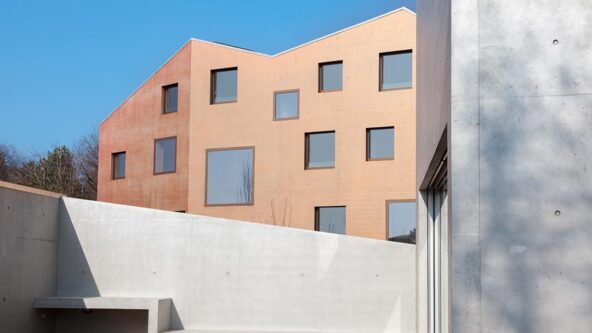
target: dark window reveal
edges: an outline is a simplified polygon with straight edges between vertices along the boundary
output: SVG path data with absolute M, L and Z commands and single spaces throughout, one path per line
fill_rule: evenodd
M 125 178 L 126 153 L 127 152 L 120 152 L 116 153 L 112 153 L 112 179 L 121 179 Z
M 335 62 L 323 63 L 319 64 L 319 92 L 337 91 L 342 90 L 342 61 L 337 61 Z
M 305 136 L 305 169 L 326 168 L 333 168 L 335 165 L 335 131 L 328 132 L 306 133 Z
M 172 137 L 170 138 L 164 138 L 155 140 L 154 147 L 154 174 L 168 173 L 172 173 L 176 171 L 176 137 Z
M 345 234 L 346 228 L 346 206 L 336 206 L 332 207 L 315 207 L 315 230 L 325 232 L 340 234 Z
M 225 103 L 236 102 L 237 100 L 237 67 L 231 68 L 215 70 L 212 70 L 211 75 L 211 104 Z
M 407 51 L 394 52 L 388 53 L 384 53 L 380 55 L 380 90 L 386 90 L 406 88 L 412 88 L 412 50 Z
M 173 113 L 178 111 L 178 85 L 176 84 L 163 87 L 163 113 Z

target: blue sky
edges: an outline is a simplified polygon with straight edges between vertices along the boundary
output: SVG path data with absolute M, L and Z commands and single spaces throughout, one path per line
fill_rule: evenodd
M 231 44 L 260 52 L 273 54 L 403 6 L 415 11 L 415 0 L 184 0 L 152 1 L 111 0 L 79 1 L 70 0 L 36 1 L 0 1 L 0 144 L 14 145 L 22 153 L 44 152 L 59 144 L 71 145 L 95 127 L 154 71 L 191 37 Z

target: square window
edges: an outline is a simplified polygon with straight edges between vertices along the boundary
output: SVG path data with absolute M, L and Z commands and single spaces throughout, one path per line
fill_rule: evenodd
M 367 160 L 389 160 L 394 159 L 394 127 L 385 127 L 383 128 L 371 128 L 367 129 Z
M 380 90 L 386 90 L 406 88 L 412 88 L 412 53 L 411 49 L 406 51 L 393 52 L 380 54 Z
M 319 64 L 319 92 L 339 91 L 342 90 L 342 61 L 338 61 L 334 62 L 323 63 Z
M 274 93 L 274 120 L 279 120 L 294 119 L 298 118 L 299 114 L 299 90 L 293 90 L 291 91 L 283 91 Z
M 387 201 L 387 206 L 388 240 L 391 241 L 407 243 L 412 244 L 416 243 L 416 201 Z
M 178 84 L 174 84 L 163 87 L 163 114 L 178 112 Z
M 164 138 L 155 140 L 154 147 L 154 174 L 171 173 L 176 172 L 176 137 L 169 138 Z
M 117 153 L 113 153 L 112 156 L 112 179 L 124 179 L 125 177 L 126 152 L 119 152 Z
M 315 230 L 318 231 L 333 233 L 338 234 L 345 234 L 346 228 L 346 206 L 334 206 L 332 207 L 315 207 Z
M 237 102 L 237 73 L 238 69 L 236 67 L 234 68 L 220 69 L 216 70 L 212 70 L 211 75 L 211 104 Z
M 207 149 L 206 154 L 206 205 L 249 205 L 253 204 L 254 189 L 254 147 L 246 147 L 244 148 L 220 149 Z
M 335 131 L 326 132 L 305 133 L 305 169 L 326 168 L 331 168 L 335 167 Z

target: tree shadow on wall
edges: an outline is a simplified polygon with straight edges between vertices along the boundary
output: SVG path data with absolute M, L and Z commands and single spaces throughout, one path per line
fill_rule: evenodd
M 491 28 L 497 22 L 497 30 L 489 36 L 480 35 L 480 55 L 481 59 L 479 120 L 480 154 L 481 323 L 483 331 L 530 332 L 554 331 L 559 332 L 585 332 L 592 325 L 592 225 L 589 220 L 592 215 L 592 136 L 592 92 L 589 85 L 592 79 L 589 68 L 577 66 L 579 57 L 589 59 L 592 47 L 590 38 L 583 44 L 587 22 L 592 22 L 590 7 L 583 2 L 570 1 L 568 6 L 581 7 L 578 17 L 562 15 L 546 15 L 554 6 L 544 5 L 543 13 L 527 18 L 529 24 L 513 24 L 505 19 L 510 15 L 502 4 L 489 4 L 487 17 L 480 20 L 480 25 Z M 545 33 L 554 29 L 538 29 L 550 25 L 564 31 L 571 25 L 573 40 Z M 521 45 L 515 45 L 516 35 L 520 36 Z M 558 21 L 547 21 L 549 16 Z M 507 27 L 498 23 L 507 22 Z

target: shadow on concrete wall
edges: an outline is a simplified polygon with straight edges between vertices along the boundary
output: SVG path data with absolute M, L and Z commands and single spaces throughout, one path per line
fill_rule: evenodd
M 60 200 L 60 206 L 59 233 L 58 240 L 59 244 L 58 249 L 58 273 L 57 296 L 70 297 L 97 297 L 101 296 L 89 264 L 81 244 L 80 240 L 69 213 L 62 200 Z
M 128 295 L 103 295 L 98 286 L 93 275 L 93 271 L 87 259 L 78 232 L 74 226 L 70 214 L 61 199 L 60 202 L 59 236 L 58 265 L 58 275 L 57 296 L 70 297 L 96 297 L 107 296 L 124 297 Z M 171 329 L 185 329 L 174 302 L 175 301 L 171 301 Z M 112 321 L 123 320 L 130 314 L 135 312 L 130 310 L 122 311 L 112 311 L 112 317 L 119 313 L 121 314 L 121 319 L 113 318 Z M 62 325 L 67 325 L 68 320 L 62 320 Z M 151 294 L 151 290 L 146 290 L 147 294 Z M 145 320 L 141 320 L 141 325 L 145 324 Z M 108 311 L 102 311 L 101 313 L 111 313 Z M 93 223 L 90 219 L 87 223 Z M 93 230 L 91 229 L 85 228 L 85 230 Z M 89 238 L 93 235 L 87 235 Z M 82 303 L 80 308 L 84 307 Z
M 480 35 L 481 41 L 480 103 L 480 167 L 481 301 L 482 331 L 487 332 L 497 330 L 508 332 L 588 332 L 592 323 L 592 225 L 589 220 L 592 213 L 592 134 L 592 96 L 590 68 L 576 66 L 578 57 L 589 58 L 592 40 L 587 35 L 584 22 L 592 22 L 589 4 L 578 2 L 581 14 L 573 16 L 561 12 L 554 16 L 558 21 L 549 20 L 545 12 L 532 15 L 523 25 L 508 21 L 509 9 L 500 4 L 487 7 L 487 16 L 479 24 L 490 30 L 498 22 L 495 33 L 488 31 L 489 38 Z M 545 3 L 546 11 L 562 10 Z M 522 45 L 514 45 L 519 35 Z M 566 34 L 567 27 L 577 30 Z M 549 25 L 557 27 L 553 29 L 542 28 Z M 574 0 L 568 6 L 577 7 Z

